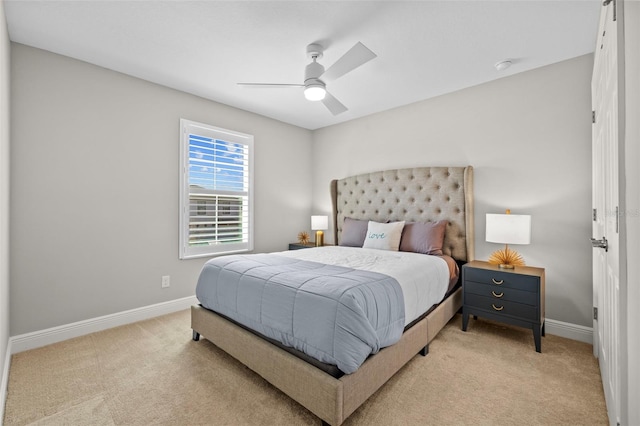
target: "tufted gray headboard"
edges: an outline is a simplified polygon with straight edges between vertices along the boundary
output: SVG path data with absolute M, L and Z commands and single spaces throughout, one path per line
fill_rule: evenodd
M 469 261 L 474 260 L 473 189 L 473 167 L 423 167 L 391 170 L 369 173 L 331 181 L 331 194 L 333 206 L 334 234 L 334 241 L 339 244 L 344 218 L 365 219 L 381 222 L 404 220 L 408 222 L 423 222 L 445 220 L 449 221 L 445 236 L 443 252 L 459 261 Z

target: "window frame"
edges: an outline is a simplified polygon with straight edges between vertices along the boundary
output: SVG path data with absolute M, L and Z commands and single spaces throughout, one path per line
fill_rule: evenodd
M 254 166 L 254 135 L 246 134 L 180 118 L 180 188 L 179 211 L 179 259 L 189 259 L 252 251 L 254 242 L 254 233 L 253 194 L 254 180 L 253 176 Z M 248 150 L 247 160 L 248 180 L 248 189 L 246 193 L 248 205 L 248 219 L 245 223 L 248 227 L 247 240 L 243 242 L 207 245 L 190 245 L 190 197 L 191 193 L 189 168 L 190 164 L 190 134 L 193 134 L 226 142 L 245 145 Z M 216 193 L 220 196 L 235 196 L 234 191 L 222 190 L 208 190 L 206 191 Z

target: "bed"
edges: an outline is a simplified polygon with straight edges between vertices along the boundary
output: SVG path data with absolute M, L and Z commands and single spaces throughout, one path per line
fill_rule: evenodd
M 410 360 L 419 353 L 426 356 L 429 343 L 461 307 L 462 297 L 460 287 L 455 287 L 447 297 L 404 329 L 396 343 L 385 347 L 367 357 L 351 374 L 336 374 L 324 368 L 316 362 L 250 330 L 223 315 L 214 312 L 199 305 L 192 306 L 191 319 L 194 340 L 204 337 L 231 355 L 320 418 L 324 424 L 339 425 Z M 341 244 L 349 237 L 343 227 L 347 220 L 363 220 L 381 223 L 403 221 L 417 223 L 447 221 L 442 252 L 460 264 L 473 260 L 473 168 L 468 167 L 425 167 L 390 170 L 359 175 L 332 181 L 330 188 L 333 207 L 334 241 Z

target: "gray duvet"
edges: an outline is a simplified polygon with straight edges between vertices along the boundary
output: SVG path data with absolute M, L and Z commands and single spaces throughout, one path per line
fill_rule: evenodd
M 212 259 L 205 263 L 197 283 L 196 296 L 202 305 L 264 335 L 303 352 L 325 363 L 336 365 L 343 372 L 348 374 L 356 371 L 368 356 L 378 352 L 381 348 L 394 344 L 400 339 L 404 326 L 404 305 L 402 289 L 395 279 L 383 274 L 285 257 L 272 254 L 251 254 L 226 256 Z

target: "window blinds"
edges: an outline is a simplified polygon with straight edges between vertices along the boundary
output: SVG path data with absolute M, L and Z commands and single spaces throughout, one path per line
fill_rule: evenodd
M 226 130 L 191 122 L 183 122 L 184 182 L 184 198 L 186 202 L 182 209 L 183 215 L 181 222 L 184 235 L 181 249 L 183 258 L 241 251 L 252 250 L 251 209 L 251 183 L 252 179 L 251 164 L 252 136 L 240 134 Z

